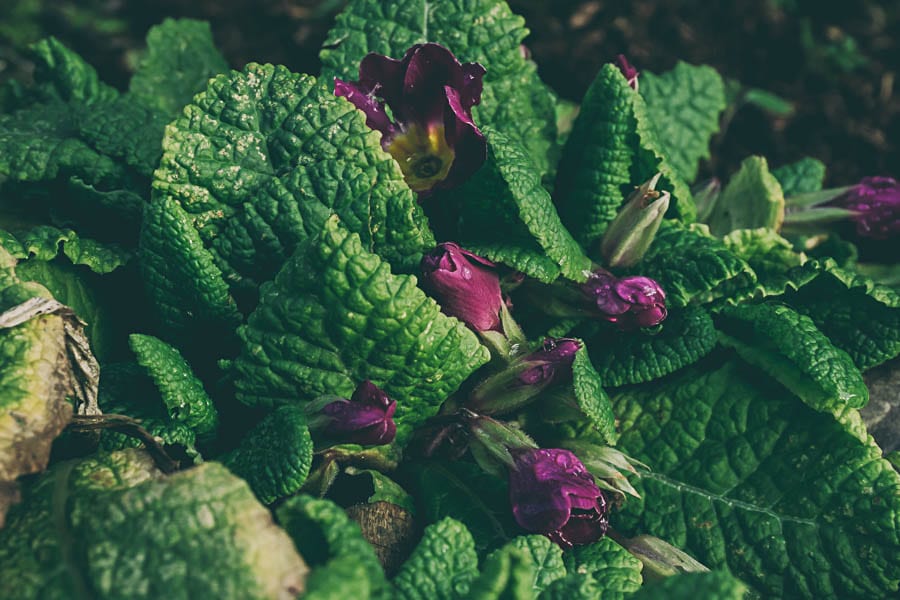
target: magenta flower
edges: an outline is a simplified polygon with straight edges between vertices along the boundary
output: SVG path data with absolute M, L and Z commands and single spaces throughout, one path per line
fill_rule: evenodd
M 664 291 L 655 280 L 641 276 L 633 276 L 618 278 L 603 269 L 597 269 L 591 273 L 587 282 L 580 286 L 583 293 L 593 300 L 597 308 L 606 320 L 615 323 L 623 330 L 629 330 L 653 326 L 663 321 L 667 315 Z
M 396 425 L 392 418 L 396 409 L 396 402 L 370 381 L 366 380 L 360 383 L 349 400 L 337 399 L 323 406 L 310 422 L 311 429 L 318 420 L 321 424 L 319 428 L 325 435 L 345 443 L 353 443 L 366 446 L 390 444 L 396 435 Z
M 860 236 L 882 240 L 900 233 L 900 183 L 890 177 L 866 177 L 848 191 L 828 203 L 832 205 L 854 211 L 856 215 L 851 219 L 856 223 L 856 231 Z
M 502 331 L 500 315 L 503 300 L 498 276 L 491 261 L 463 249 L 453 242 L 447 242 L 439 245 L 432 251 L 424 256 L 421 262 L 423 285 L 439 302 L 444 313 L 456 317 L 478 331 Z
M 513 513 L 518 524 L 525 530 L 546 535 L 553 541 L 565 549 L 573 546 L 592 543 L 604 535 L 608 527 L 608 507 L 606 499 L 591 475 L 577 457 L 569 450 L 533 448 L 513 451 L 514 466 L 509 470 L 509 490 Z
M 486 159 L 486 143 L 483 135 L 474 123 L 471 112 L 472 107 L 480 103 L 484 68 L 476 63 L 461 64 L 449 50 L 437 44 L 429 43 L 412 46 L 400 60 L 373 53 L 368 54 L 360 64 L 358 81 L 352 83 L 335 78 L 335 95 L 344 97 L 365 113 L 368 126 L 382 133 L 382 146 L 397 160 L 408 184 L 415 192 L 424 193 L 436 188 L 449 188 L 458 185 L 477 171 Z
M 623 54 L 618 54 L 615 63 L 622 73 L 628 82 L 629 86 L 636 91 L 638 90 L 638 79 L 639 73 L 636 68 L 632 65 Z
M 576 339 L 568 338 L 546 338 L 543 342 L 542 348 L 524 357 L 523 361 L 532 365 L 518 376 L 518 381 L 522 384 L 533 386 L 537 385 L 546 386 L 554 381 L 572 377 L 572 372 L 571 368 L 576 354 L 581 347 L 581 343 Z

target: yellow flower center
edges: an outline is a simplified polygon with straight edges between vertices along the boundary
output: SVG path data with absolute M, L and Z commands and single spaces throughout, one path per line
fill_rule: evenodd
M 422 127 L 413 124 L 404 132 L 395 137 L 388 148 L 389 152 L 399 164 L 407 183 L 413 191 L 420 192 L 430 189 L 437 183 L 446 178 L 455 157 L 455 153 L 446 142 L 443 126 Z

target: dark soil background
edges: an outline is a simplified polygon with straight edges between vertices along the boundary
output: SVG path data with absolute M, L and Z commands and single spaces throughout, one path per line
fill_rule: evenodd
M 750 105 L 742 107 L 714 143 L 713 159 L 700 174 L 728 176 L 748 154 L 763 154 L 774 167 L 810 154 L 829 165 L 828 184 L 847 185 L 866 175 L 900 175 L 900 0 L 825 2 L 806 0 L 735 0 L 727 3 L 692 0 L 638 0 L 617 3 L 598 0 L 511 0 L 512 9 L 525 17 L 533 34 L 526 40 L 545 80 L 563 97 L 577 102 L 602 64 L 624 52 L 639 69 L 660 72 L 670 68 L 679 60 L 713 65 L 727 78 L 777 94 L 795 106 L 791 115 L 775 114 Z M 55 35 L 97 66 L 105 81 L 124 88 L 148 28 L 168 16 L 210 20 L 215 40 L 234 68 L 251 61 L 281 63 L 298 72 L 318 72 L 317 50 L 343 0 L 0 0 L 0 78 L 27 77 L 30 66 L 20 48 L 46 34 Z

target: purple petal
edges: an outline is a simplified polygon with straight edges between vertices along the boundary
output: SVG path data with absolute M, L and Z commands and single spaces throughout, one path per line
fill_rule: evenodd
M 449 110 L 445 111 L 444 122 L 445 137 L 450 147 L 454 148 L 455 157 L 448 175 L 440 185 L 444 188 L 452 188 L 469 179 L 483 165 L 487 155 L 487 145 L 483 134 L 474 123 L 468 110 L 464 108 L 459 92 L 447 85 L 444 90 Z
M 367 126 L 382 133 L 382 144 L 385 145 L 396 129 L 385 111 L 385 104 L 370 93 L 365 92 L 365 88 L 356 83 L 348 82 L 335 78 L 335 96 L 346 98 L 358 109 L 365 113 Z
M 409 60 L 420 46 L 416 45 L 408 50 L 402 59 L 398 60 L 382 55 L 374 53 L 367 54 L 360 63 L 359 74 L 359 84 L 370 93 L 374 93 L 394 110 L 402 102 L 404 77 Z
M 449 242 L 440 245 L 422 258 L 423 284 L 433 296 L 437 298 L 443 312 L 460 319 L 479 331 L 500 330 L 500 312 L 503 302 L 499 281 L 499 277 L 495 271 L 487 266 L 493 264 L 483 259 L 469 261 L 474 255 L 462 249 L 455 243 Z

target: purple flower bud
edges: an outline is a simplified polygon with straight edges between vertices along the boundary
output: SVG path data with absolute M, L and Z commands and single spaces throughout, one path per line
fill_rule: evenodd
M 422 259 L 423 286 L 439 301 L 442 311 L 463 321 L 478 331 L 502 331 L 500 313 L 503 302 L 498 275 L 491 261 L 463 249 L 455 243 L 447 242 L 439 245 Z
M 846 192 L 833 200 L 828 204 L 857 212 L 852 218 L 856 225 L 856 231 L 860 236 L 882 240 L 900 233 L 900 183 L 890 177 L 866 177 Z
M 632 65 L 623 54 L 618 54 L 615 63 L 626 79 L 630 87 L 636 91 L 639 89 L 638 79 L 639 73 L 636 68 Z
M 524 362 L 534 364 L 518 376 L 518 381 L 526 385 L 547 385 L 553 381 L 571 377 L 571 369 L 576 353 L 581 349 L 581 344 L 578 340 L 570 338 L 546 338 L 541 349 L 524 357 Z
M 353 443 L 366 446 L 388 444 L 392 442 L 396 433 L 396 425 L 392 418 L 396 409 L 396 402 L 370 381 L 366 380 L 358 385 L 350 400 L 338 399 L 327 404 L 319 410 L 319 415 L 327 418 L 320 430 L 328 436 L 346 443 Z
M 562 449 L 527 449 L 513 452 L 514 465 L 509 471 L 509 490 L 513 513 L 518 524 L 525 530 L 546 535 L 553 541 L 565 549 L 573 546 L 592 543 L 604 535 L 608 527 L 608 506 L 605 497 L 590 474 L 578 458 L 570 451 Z
M 454 188 L 477 171 L 486 158 L 486 143 L 483 135 L 472 120 L 471 107 L 480 103 L 484 68 L 476 63 L 461 64 L 449 50 L 437 44 L 428 43 L 412 46 L 400 60 L 373 53 L 368 54 L 360 64 L 358 81 L 352 83 L 335 78 L 335 95 L 344 97 L 366 114 L 368 127 L 382 132 L 382 145 L 398 162 L 409 186 L 416 192 L 425 193 L 437 188 Z
M 618 324 L 621 329 L 628 330 L 653 326 L 663 321 L 667 315 L 664 291 L 655 280 L 641 276 L 633 276 L 618 278 L 603 269 L 597 269 L 591 273 L 587 282 L 581 285 L 582 292 L 594 301 L 596 306 L 608 321 Z

